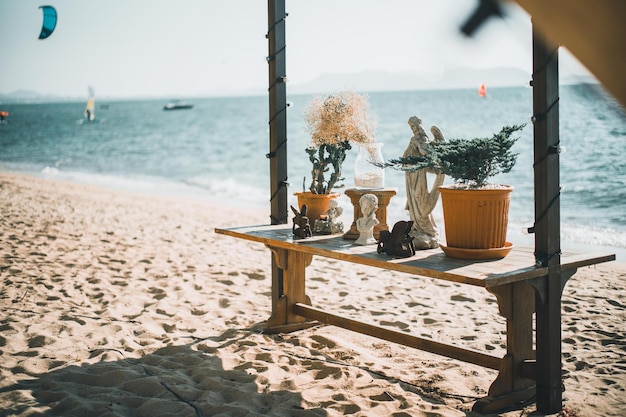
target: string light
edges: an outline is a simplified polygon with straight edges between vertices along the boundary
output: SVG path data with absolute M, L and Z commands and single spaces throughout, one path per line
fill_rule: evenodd
M 550 155 L 558 155 L 566 153 L 566 149 L 565 147 L 560 145 L 560 142 L 557 142 L 557 144 L 549 146 L 546 154 L 545 154 L 540 158 L 533 163 L 533 167 L 537 166 L 538 164 L 542 162 Z
M 557 144 L 558 145 L 554 145 L 549 148 L 549 153 L 563 154 L 566 153 L 566 149 L 564 146 L 560 146 Z
M 554 107 L 556 105 L 557 105 L 560 99 L 558 96 L 548 107 L 545 112 L 541 113 L 535 114 L 531 117 L 531 121 L 534 125 L 534 123 L 539 121 L 543 121 Z
M 281 190 L 289 186 L 286 176 L 283 180 L 279 180 L 270 198 L 270 203 L 274 200 Z M 266 34 L 266 38 L 270 40 L 270 35 L 272 31 L 275 31 L 277 26 L 284 23 L 288 15 L 286 12 L 283 17 L 274 22 Z M 286 112 L 286 109 L 291 106 L 291 103 L 286 103 L 285 107 L 278 110 L 270 119 L 268 123 L 268 127 L 271 128 L 278 116 Z M 266 158 L 275 158 L 280 149 L 286 146 L 287 138 L 285 138 L 275 149 L 266 154 Z M 266 58 L 267 63 L 270 64 L 276 60 L 277 56 L 285 51 L 286 45 L 284 45 Z M 274 88 L 279 84 L 286 84 L 288 80 L 286 76 L 282 75 L 277 77 L 273 84 L 269 85 L 268 92 Z M 284 212 L 284 218 L 277 219 L 274 215 L 270 215 L 273 224 L 283 224 L 288 222 L 288 218 Z

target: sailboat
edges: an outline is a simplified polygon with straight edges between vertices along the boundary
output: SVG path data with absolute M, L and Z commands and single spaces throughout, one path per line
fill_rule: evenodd
M 0 124 L 8 124 L 8 118 L 10 114 L 8 111 L 6 111 L 0 110 Z
M 487 96 L 487 89 L 485 83 L 479 85 L 477 92 L 479 96 L 484 98 L 485 97 Z
M 89 90 L 89 95 L 88 99 L 84 113 L 84 117 L 88 120 L 87 121 L 91 122 L 95 120 L 95 106 L 94 91 L 92 87 L 90 85 Z

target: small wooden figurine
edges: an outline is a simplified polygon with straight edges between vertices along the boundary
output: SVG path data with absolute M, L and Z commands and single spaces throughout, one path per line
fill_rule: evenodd
M 309 218 L 307 216 L 307 206 L 303 205 L 300 212 L 295 208 L 292 205 L 291 208 L 294 214 L 293 221 L 292 232 L 295 237 L 302 238 L 311 237 L 312 235 Z
M 377 253 L 385 253 L 388 255 L 398 257 L 409 257 L 415 255 L 415 248 L 413 244 L 413 238 L 410 234 L 413 225 L 413 221 L 398 221 L 393 227 L 391 232 L 384 230 L 380 230 L 379 240 L 377 248 Z

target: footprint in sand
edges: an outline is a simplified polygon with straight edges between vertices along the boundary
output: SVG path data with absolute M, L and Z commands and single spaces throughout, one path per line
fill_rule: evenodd
M 475 299 L 461 295 L 457 295 L 459 294 L 451 296 L 451 301 L 460 302 L 476 302 Z
M 48 341 L 45 336 L 41 335 L 39 335 L 30 339 L 28 343 L 28 347 L 31 348 L 35 348 L 42 347 L 46 345 Z
M 265 279 L 265 275 L 258 273 L 253 272 L 251 273 L 245 273 L 244 271 L 244 275 L 247 275 L 249 279 L 256 280 L 263 280 Z
M 330 366 L 320 362 L 314 362 L 311 368 L 319 371 L 315 375 L 314 380 L 322 380 L 331 377 L 334 379 L 340 379 L 343 374 L 341 367 L 335 366 Z
M 369 398 L 374 401 L 381 402 L 391 401 L 395 401 L 395 398 L 385 391 L 385 392 L 382 393 L 377 395 L 370 396 Z
M 175 324 L 169 325 L 165 323 L 163 323 L 162 326 L 166 333 L 171 333 L 175 331 L 176 330 L 176 326 Z
M 409 325 L 403 322 L 397 321 L 393 322 L 389 321 L 382 321 L 379 323 L 383 326 L 385 326 L 396 327 L 400 329 L 405 330 L 409 328 Z
M 160 300 L 166 297 L 167 296 L 166 292 L 162 289 L 154 287 L 153 287 L 149 289 L 149 291 L 152 295 L 153 293 L 153 298 L 157 300 Z
M 162 309 L 158 309 L 157 307 L 156 312 L 157 314 L 169 317 L 173 317 L 174 315 L 175 314 L 171 314 Z
M 196 316 L 200 316 L 204 315 L 208 313 L 208 311 L 204 310 L 196 309 L 192 309 L 191 312 L 192 315 Z
M 337 345 L 333 340 L 332 342 L 332 340 L 320 335 L 312 335 L 311 338 L 319 344 L 318 346 L 312 346 L 317 349 L 318 349 L 322 347 L 326 347 L 332 349 L 338 346 Z
M 79 324 L 81 325 L 85 325 L 86 323 L 85 321 L 77 317 L 68 315 L 69 314 L 63 314 L 62 316 L 61 314 L 60 320 L 67 321 L 74 321 Z
M 314 281 L 319 282 L 324 284 L 328 284 L 329 282 L 329 280 L 325 278 L 319 277 L 311 277 L 306 279 L 309 281 Z

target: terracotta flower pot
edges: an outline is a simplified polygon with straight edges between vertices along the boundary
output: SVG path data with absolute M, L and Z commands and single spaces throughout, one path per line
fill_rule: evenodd
M 474 189 L 461 189 L 450 186 L 440 186 L 439 190 L 441 194 L 446 241 L 447 247 L 469 249 L 478 249 L 482 250 L 504 248 L 506 243 L 510 197 L 514 187 L 502 186 L 496 188 Z
M 330 201 L 340 196 L 340 193 L 320 194 L 315 194 L 308 192 L 298 192 L 294 193 L 298 199 L 298 210 L 302 209 L 302 205 L 307 205 L 307 215 L 312 227 L 314 224 L 315 220 L 319 220 L 321 215 L 324 215 L 328 210 L 330 205 Z

